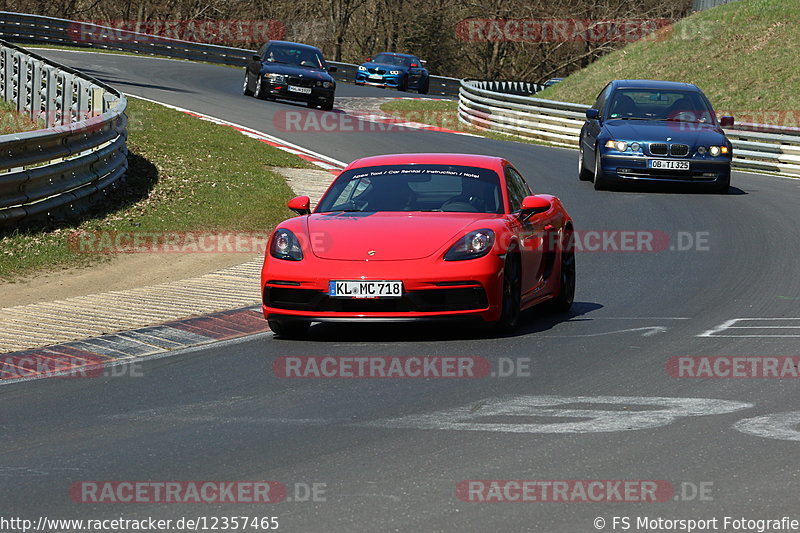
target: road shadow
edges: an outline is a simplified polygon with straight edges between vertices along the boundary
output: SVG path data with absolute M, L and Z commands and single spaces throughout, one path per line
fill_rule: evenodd
M 644 182 L 642 183 L 633 183 L 615 184 L 611 190 L 612 192 L 623 193 L 640 193 L 644 192 L 669 194 L 721 196 L 730 195 L 747 195 L 748 193 L 737 187 L 730 186 L 726 194 L 722 194 L 708 190 L 703 184 L 693 183 L 670 183 Z
M 589 302 L 575 302 L 568 313 L 553 313 L 544 306 L 537 306 L 522 313 L 518 328 L 512 333 L 498 334 L 491 326 L 480 321 L 445 321 L 410 323 L 320 323 L 311 327 L 304 341 L 327 343 L 335 342 L 362 343 L 406 343 L 460 341 L 466 340 L 487 341 L 498 338 L 518 337 L 546 331 L 563 322 L 568 321 L 602 308 L 601 304 Z M 292 342 L 273 337 L 274 342 Z

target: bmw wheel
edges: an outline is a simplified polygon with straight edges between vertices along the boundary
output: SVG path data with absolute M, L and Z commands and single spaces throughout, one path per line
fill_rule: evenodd
M 580 181 L 590 181 L 592 178 L 592 174 L 585 168 L 584 153 L 583 144 L 580 140 L 581 144 L 579 148 L 578 169 L 578 175 Z
M 256 82 L 255 91 L 255 97 L 258 99 L 265 99 L 264 90 L 264 88 L 262 84 L 262 77 L 263 76 L 259 75 Z
M 429 91 L 430 79 L 428 78 L 427 77 L 423 85 L 419 88 L 418 93 L 421 94 L 428 94 Z
M 249 89 L 249 73 L 245 70 L 244 78 L 243 87 L 242 91 L 245 96 L 251 96 L 254 94 L 252 90 Z
M 603 174 L 601 156 L 599 149 L 596 149 L 595 156 L 594 184 L 595 190 L 604 190 L 608 189 L 608 183 Z

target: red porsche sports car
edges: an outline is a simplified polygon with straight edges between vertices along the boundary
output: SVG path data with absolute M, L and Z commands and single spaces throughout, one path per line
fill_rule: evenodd
M 399 154 L 362 158 L 348 165 L 332 183 L 312 213 L 308 196 L 295 197 L 287 205 L 300 215 L 282 222 L 270 236 L 261 278 L 264 314 L 277 337 L 301 337 L 313 321 L 378 321 L 397 322 L 444 319 L 480 319 L 508 332 L 516 326 L 521 310 L 546 302 L 556 311 L 568 311 L 574 299 L 575 279 L 572 220 L 556 196 L 534 195 L 518 171 L 507 161 L 498 157 L 455 154 Z

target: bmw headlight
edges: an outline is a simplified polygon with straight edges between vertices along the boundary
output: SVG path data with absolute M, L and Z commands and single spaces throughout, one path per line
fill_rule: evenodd
M 272 73 L 267 75 L 271 82 L 276 83 L 284 83 L 285 81 L 285 76 L 282 74 Z
M 325 88 L 329 88 L 333 86 L 334 84 L 335 83 L 331 82 L 326 81 L 322 83 L 322 87 Z
M 727 146 L 711 146 L 710 145 L 709 150 L 710 155 L 716 157 L 720 155 L 721 154 L 728 154 L 729 150 Z
M 622 152 L 627 151 L 628 143 L 624 141 L 620 141 L 608 140 L 605 145 L 606 148 L 610 148 Z
M 367 68 L 362 65 L 359 65 L 358 68 L 359 71 L 367 71 Z
M 273 234 L 269 249 L 271 256 L 279 259 L 293 261 L 299 261 L 303 259 L 303 256 L 300 244 L 295 235 L 289 229 L 279 229 Z
M 447 261 L 457 261 L 478 258 L 487 255 L 492 248 L 495 240 L 495 235 L 493 231 L 489 229 L 480 229 L 469 233 L 455 243 L 447 252 L 443 259 Z
M 697 149 L 697 153 L 701 155 L 704 155 L 707 151 L 707 149 L 703 146 L 699 146 Z
M 400 71 L 398 70 L 391 70 L 390 73 L 392 75 L 399 75 L 400 73 Z

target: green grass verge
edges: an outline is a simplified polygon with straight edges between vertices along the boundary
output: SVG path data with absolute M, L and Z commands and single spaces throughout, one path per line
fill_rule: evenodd
M 24 132 L 44 128 L 44 122 L 32 120 L 25 115 L 17 112 L 14 104 L 10 102 L 0 99 L 0 135 L 10 134 Z
M 656 39 L 636 42 L 605 56 L 536 96 L 542 98 L 587 104 L 591 104 L 607 82 L 616 79 L 659 79 L 694 83 L 704 91 L 716 109 L 734 112 L 800 109 L 800 73 L 796 65 L 797 52 L 800 48 L 800 0 L 740 0 L 698 13 L 679 21 Z
M 417 122 L 436 126 L 451 130 L 469 133 L 497 140 L 517 142 L 550 146 L 551 144 L 546 142 L 484 129 L 465 124 L 458 120 L 458 102 L 453 100 L 403 99 L 398 99 L 382 104 L 379 108 L 385 112 L 402 118 L 409 121 Z
M 104 255 L 80 253 L 69 248 L 68 237 L 72 231 L 168 232 L 175 231 L 221 231 L 264 232 L 292 214 L 284 205 L 293 195 L 283 178 L 267 168 L 272 167 L 310 168 L 310 164 L 295 156 L 243 135 L 231 128 L 214 124 L 156 104 L 130 99 L 128 108 L 130 169 L 124 190 L 103 211 L 74 224 L 51 229 L 7 232 L 0 236 L 0 279 L 10 280 L 39 271 L 85 265 L 109 259 Z

